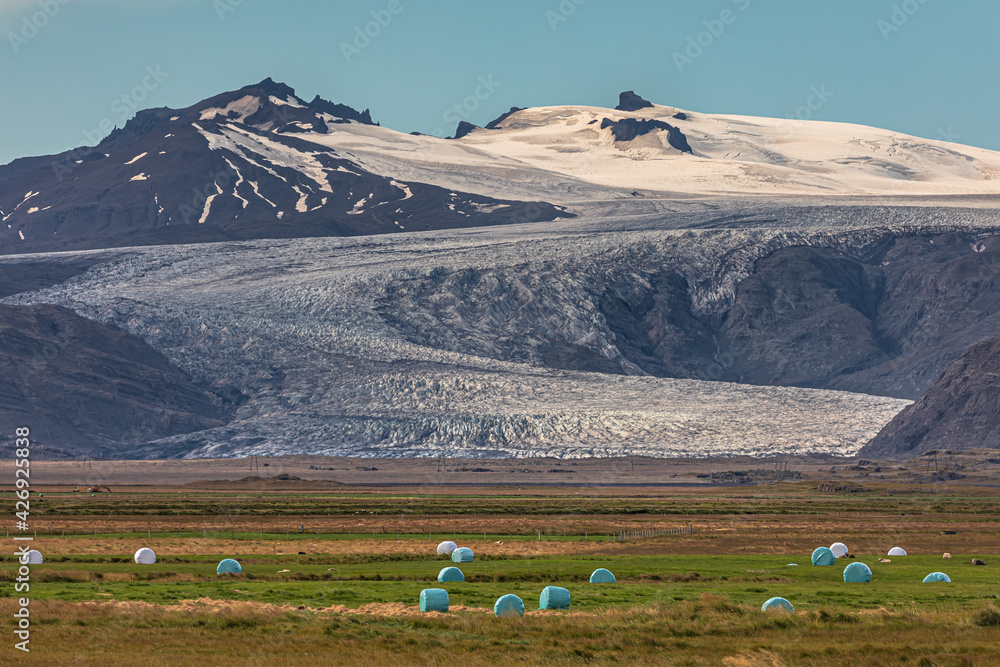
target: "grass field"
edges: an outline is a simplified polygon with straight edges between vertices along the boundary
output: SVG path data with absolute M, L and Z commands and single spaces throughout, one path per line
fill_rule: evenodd
M 31 567 L 32 653 L 14 656 L 19 664 L 292 664 L 564 664 L 887 665 L 1000 665 L 1000 524 L 1000 491 L 987 487 L 882 486 L 851 494 L 825 494 L 804 481 L 746 488 L 577 490 L 534 488 L 527 490 L 368 490 L 240 492 L 178 487 L 120 489 L 112 495 L 75 494 L 55 487 L 32 499 L 34 546 L 45 554 L 46 563 Z M 811 549 L 844 540 L 875 575 L 870 584 L 844 584 L 841 573 L 849 558 L 832 567 L 812 567 Z M 434 554 L 438 540 L 454 539 L 476 551 L 476 561 L 461 565 L 468 581 L 441 585 L 435 575 L 452 561 Z M 12 620 L 16 562 L 9 554 L 0 559 L 0 613 Z M 562 612 L 537 612 L 540 590 L 551 583 L 571 590 L 572 608 Z M 421 589 L 447 587 L 452 608 L 449 614 L 420 614 L 417 605 Z M 497 619 L 491 614 L 494 601 L 506 592 L 521 596 L 529 612 L 521 619 Z M 794 615 L 761 613 L 760 605 L 773 595 L 789 598 L 797 608 Z M 130 556 L 141 546 L 151 546 L 160 558 L 154 566 L 136 566 Z M 214 567 L 225 556 L 240 560 L 244 573 L 217 577 Z M 589 574 L 600 566 L 614 571 L 618 584 L 590 585 Z M 877 558 L 899 544 L 912 555 L 880 564 Z M 949 573 L 952 584 L 921 584 L 932 570 Z M 693 532 L 653 536 L 653 532 L 684 527 Z M 973 557 L 987 561 L 987 567 L 972 566 Z

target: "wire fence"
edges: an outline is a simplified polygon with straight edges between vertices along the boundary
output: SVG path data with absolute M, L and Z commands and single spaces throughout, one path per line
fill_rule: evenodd
M 689 524 L 688 526 L 678 528 L 656 529 L 626 532 L 621 530 L 615 539 L 620 542 L 633 541 L 638 539 L 687 534 L 694 534 L 693 526 Z
M 531 530 L 527 531 L 495 533 L 487 532 L 480 533 L 447 531 L 443 529 L 417 533 L 411 530 L 386 528 L 375 530 L 322 530 L 308 529 L 304 525 L 277 531 L 274 526 L 255 530 L 217 526 L 198 528 L 188 527 L 170 530 L 131 526 L 128 530 L 101 530 L 96 527 L 85 529 L 50 526 L 19 534 L 36 538 L 57 537 L 85 537 L 111 539 L 143 538 L 208 539 L 221 539 L 251 541 L 344 540 L 425 540 L 429 541 L 458 540 L 479 540 L 496 542 L 511 541 L 567 541 L 622 542 L 642 539 L 695 533 L 692 526 L 626 531 L 622 530 L 612 533 Z M 8 538 L 12 534 L 5 529 Z

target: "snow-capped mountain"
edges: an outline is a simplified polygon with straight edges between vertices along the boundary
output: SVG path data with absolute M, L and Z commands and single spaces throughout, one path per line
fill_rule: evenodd
M 1000 323 L 1000 220 L 997 215 L 998 154 L 859 126 L 714 116 L 653 105 L 626 93 L 617 108 L 567 107 L 512 109 L 482 129 L 464 125 L 452 140 L 406 134 L 373 124 L 370 113 L 316 99 L 307 103 L 270 80 L 183 109 L 145 111 L 94 148 L 1 166 L 0 332 L 11 344 L 12 389 L 0 423 L 17 423 L 24 405 L 46 406 L 33 425 L 65 454 L 94 450 L 139 457 L 309 453 L 391 456 L 654 456 L 856 452 L 970 346 L 995 337 Z M 64 387 L 114 405 L 52 400 Z M 141 244 L 157 246 L 36 254 L 32 251 Z
M 183 110 L 159 109 L 144 111 L 96 146 L 54 156 L 20 159 L 0 169 L 0 249 L 11 252 L 244 239 L 393 233 L 523 222 L 547 222 L 637 198 L 649 202 L 733 196 L 858 197 L 1000 195 L 1000 153 L 856 125 L 705 114 L 652 104 L 629 91 L 615 109 L 572 106 L 512 109 L 482 129 L 464 123 L 455 140 L 403 133 L 374 124 L 370 113 L 317 98 L 305 103 L 286 85 L 269 80 L 217 96 Z
M 465 124 L 456 140 L 446 141 L 432 137 L 403 135 L 381 128 L 359 125 L 337 126 L 327 133 L 304 132 L 303 139 L 347 152 L 367 168 L 388 177 L 412 179 L 491 196 L 514 192 L 522 198 L 543 198 L 579 211 L 595 200 L 637 196 L 668 199 L 682 196 L 774 195 L 837 196 L 995 195 L 1000 193 L 1000 153 L 853 124 L 704 114 L 650 103 L 628 91 L 616 109 L 574 106 L 514 109 L 480 129 Z
M 304 103 L 290 87 L 269 80 L 214 97 L 183 110 L 157 109 L 144 111 L 93 148 L 85 148 L 54 156 L 22 159 L 0 168 L 0 247 L 9 252 L 259 238 L 356 235 L 549 220 L 568 215 L 543 202 L 508 201 L 375 174 L 365 169 L 347 152 L 308 140 L 328 134 L 336 127 L 358 126 L 396 135 L 373 124 L 369 113 L 319 99 Z

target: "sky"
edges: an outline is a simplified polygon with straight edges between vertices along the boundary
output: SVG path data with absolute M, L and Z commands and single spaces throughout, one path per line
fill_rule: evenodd
M 0 0 L 0 165 L 22 156 L 51 154 L 96 141 L 103 120 L 123 125 L 136 109 L 165 106 L 179 108 L 269 77 L 292 86 L 301 98 L 320 97 L 371 111 L 376 122 L 401 131 L 451 135 L 459 119 L 482 125 L 514 106 L 586 105 L 615 107 L 620 91 L 633 90 L 653 102 L 699 112 L 841 121 L 881 127 L 909 134 L 1000 150 L 1000 39 L 1000 3 L 989 0 L 519 0 Z

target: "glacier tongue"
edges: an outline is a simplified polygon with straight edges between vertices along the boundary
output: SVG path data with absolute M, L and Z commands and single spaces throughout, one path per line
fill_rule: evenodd
M 807 243 L 862 249 L 879 236 L 872 230 L 829 229 L 707 230 L 634 229 L 636 220 L 603 221 L 601 230 L 588 218 L 551 224 L 545 232 L 530 226 L 374 237 L 249 242 L 135 249 L 64 284 L 5 300 L 11 303 L 56 303 L 139 335 L 203 385 L 239 387 L 249 398 L 228 426 L 125 448 L 123 456 L 174 457 L 299 453 L 399 456 L 662 456 L 809 453 L 853 454 L 902 408 L 908 401 L 839 392 L 556 370 L 528 360 L 468 351 L 454 341 L 455 331 L 473 341 L 479 329 L 516 321 L 517 312 L 478 312 L 461 303 L 440 302 L 445 319 L 417 336 L 402 334 L 387 315 L 387 303 L 417 322 L 426 315 L 399 292 L 418 280 L 438 281 L 460 269 L 505 269 L 515 278 L 493 290 L 514 294 L 522 310 L 547 314 L 534 324 L 534 334 L 567 336 L 615 358 L 614 339 L 581 286 L 654 257 L 691 277 L 694 301 L 706 309 L 730 297 L 736 283 L 761 255 L 775 248 Z M 524 335 L 514 326 L 509 335 Z

